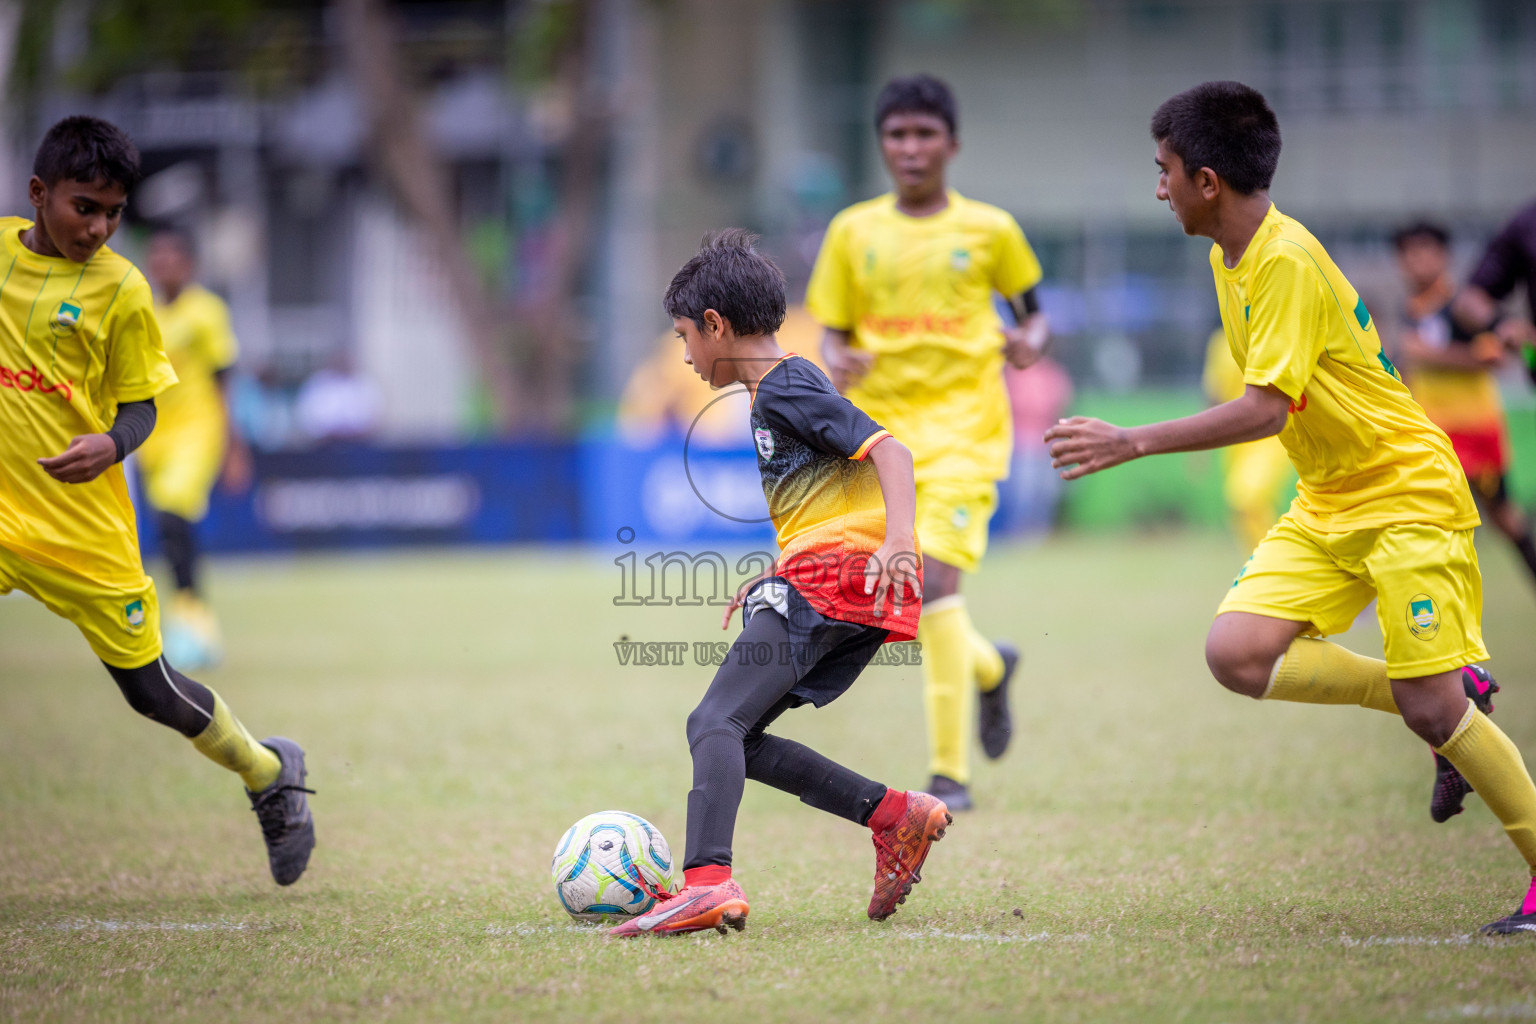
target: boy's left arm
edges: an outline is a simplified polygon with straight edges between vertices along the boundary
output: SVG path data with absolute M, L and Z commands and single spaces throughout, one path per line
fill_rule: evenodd
M 912 455 L 909 450 L 892 436 L 887 435 L 873 445 L 867 456 L 874 464 L 885 506 L 886 532 L 882 544 L 872 556 L 865 570 L 865 593 L 874 595 L 873 609 L 878 612 L 883 606 L 887 592 L 891 594 L 893 613 L 900 613 L 906 590 L 910 588 L 914 597 L 921 599 L 921 584 L 917 569 L 920 564 L 915 541 L 915 484 Z
M 1062 420 L 1043 435 L 1050 447 L 1053 467 L 1061 471 L 1061 479 L 1072 480 L 1146 455 L 1211 449 L 1273 436 L 1285 427 L 1291 399 L 1274 385 L 1257 386 L 1249 384 L 1241 397 L 1187 417 L 1127 429 L 1090 417 L 1074 417 Z

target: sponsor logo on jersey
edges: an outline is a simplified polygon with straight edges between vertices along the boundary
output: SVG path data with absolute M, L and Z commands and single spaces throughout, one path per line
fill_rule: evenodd
M 970 267 L 971 261 L 971 256 L 968 250 L 964 249 L 957 249 L 952 252 L 950 262 L 952 269 L 957 272 L 964 272 Z
M 71 333 L 77 328 L 82 312 L 82 307 L 67 300 L 63 300 L 50 317 L 49 322 L 50 329 L 57 337 L 64 337 Z
M 753 433 L 758 453 L 765 462 L 772 459 L 775 449 L 773 437 L 771 431 L 765 428 L 756 428 Z
M 24 369 L 13 369 L 0 365 L 0 388 L 8 388 L 23 392 L 35 392 L 41 394 L 60 393 L 65 403 L 72 399 L 72 381 L 62 381 L 50 383 L 41 371 L 34 366 L 30 366 Z
M 1437 634 L 1440 624 L 1437 608 L 1432 598 L 1424 594 L 1419 594 L 1410 599 L 1408 607 L 1408 621 L 1412 634 L 1422 640 L 1429 640 Z
M 143 600 L 135 600 L 125 604 L 124 609 L 125 622 L 128 630 L 133 633 L 137 633 L 144 627 L 146 616 Z

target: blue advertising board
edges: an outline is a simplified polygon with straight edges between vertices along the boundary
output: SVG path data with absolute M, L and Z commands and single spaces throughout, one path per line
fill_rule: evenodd
M 240 495 L 216 489 L 198 536 L 209 551 L 272 551 L 400 545 L 570 541 L 579 539 L 581 497 L 576 446 L 569 442 L 473 444 L 449 447 L 386 447 L 352 444 L 306 450 L 255 454 L 255 485 Z M 148 555 L 155 548 L 153 521 L 140 501 L 140 533 Z

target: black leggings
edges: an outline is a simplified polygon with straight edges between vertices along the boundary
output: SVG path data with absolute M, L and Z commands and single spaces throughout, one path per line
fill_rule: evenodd
M 211 720 L 214 708 L 214 696 L 208 689 L 173 669 L 162 655 L 153 662 L 135 669 L 125 669 L 107 665 L 107 669 L 134 710 L 146 717 L 175 729 L 188 738 L 195 737 L 205 729 Z
M 171 567 L 177 590 L 197 592 L 196 574 L 198 553 L 194 523 L 172 513 L 161 511 L 157 516 L 163 552 Z
M 753 615 L 726 657 L 700 704 L 687 719 L 687 734 L 693 761 L 693 788 L 689 794 L 684 868 L 730 864 L 734 825 L 745 782 L 749 778 L 797 796 L 807 804 L 864 825 L 886 794 L 886 787 L 846 769 L 801 744 L 764 732 L 784 711 L 807 702 L 790 691 L 796 686 L 795 666 L 778 657 L 764 667 L 738 655 L 743 644 L 767 644 L 770 651 L 782 651 L 790 639 L 787 623 L 778 613 L 764 608 Z

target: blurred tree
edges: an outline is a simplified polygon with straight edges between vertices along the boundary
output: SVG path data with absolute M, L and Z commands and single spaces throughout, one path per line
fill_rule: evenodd
M 426 234 L 466 331 L 490 408 L 488 420 L 495 430 L 558 430 L 570 424 L 574 407 L 574 376 L 584 331 L 578 295 L 601 200 L 601 168 L 609 137 L 607 108 L 590 57 L 593 0 L 508 0 L 512 73 L 519 85 L 553 98 L 558 117 L 555 202 L 546 230 L 549 243 L 536 287 L 514 305 L 475 267 L 459 222 L 451 172 L 432 150 L 419 113 L 412 73 L 391 0 L 20 0 L 0 0 L 0 31 L 12 6 L 20 12 L 9 22 L 15 42 L 5 48 L 9 69 L 7 103 L 27 102 L 46 84 L 100 93 L 129 73 L 160 69 L 243 72 L 244 87 L 257 92 L 290 89 L 316 72 L 294 40 L 326 10 L 334 19 L 344 67 L 361 100 L 373 164 L 406 216 Z
M 510 367 L 496 302 L 469 259 L 454 207 L 452 183 L 446 167 L 434 154 L 422 128 L 414 97 L 402 69 L 396 28 L 384 0 L 335 0 L 346 67 L 361 100 L 370 145 L 379 169 L 407 216 L 422 229 L 442 267 L 443 275 L 464 326 L 490 400 L 492 426 L 505 432 L 526 418 L 525 400 Z

